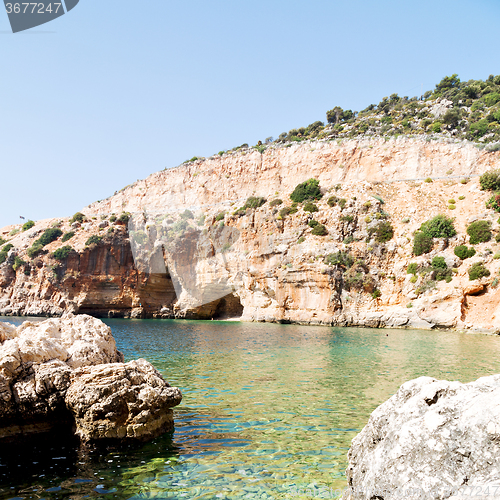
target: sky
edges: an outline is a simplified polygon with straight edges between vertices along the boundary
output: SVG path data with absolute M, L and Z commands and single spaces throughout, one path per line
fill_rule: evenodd
M 19 223 L 21 216 L 35 220 L 67 216 L 156 171 L 177 165 L 194 156 L 206 156 L 246 143 L 253 145 L 258 141 L 325 118 L 326 111 L 337 105 L 358 111 L 394 92 L 412 97 L 432 88 L 445 76 L 458 73 L 462 80 L 483 78 L 500 73 L 498 46 L 499 0 L 307 0 L 211 0 L 141 0 L 82 0 L 72 11 L 48 24 L 12 35 L 6 12 L 0 6 L 0 226 Z

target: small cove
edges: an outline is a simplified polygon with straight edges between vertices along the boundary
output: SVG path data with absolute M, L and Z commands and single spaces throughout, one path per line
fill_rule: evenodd
M 350 442 L 366 423 L 371 412 L 394 393 L 404 381 L 424 375 L 465 382 L 500 371 L 500 338 L 442 331 L 386 330 L 207 321 L 143 320 L 106 320 L 126 360 L 144 358 L 151 362 L 171 384 L 181 388 L 185 399 L 175 410 L 176 431 L 145 445 L 104 450 L 83 450 L 65 439 L 27 447 L 4 446 L 0 451 L 0 498 L 263 498 L 287 498 L 306 488 L 317 498 L 332 498 L 331 492 L 346 487 L 345 470 Z M 0 318 L 19 325 L 23 318 Z

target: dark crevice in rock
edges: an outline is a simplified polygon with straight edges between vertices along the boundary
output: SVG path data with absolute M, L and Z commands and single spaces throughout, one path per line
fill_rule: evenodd
M 217 319 L 238 318 L 242 316 L 243 312 L 243 307 L 240 301 L 239 297 L 234 294 L 230 294 L 220 300 L 213 315 L 213 320 Z
M 437 402 L 442 395 L 443 393 L 443 391 L 437 391 L 432 398 L 425 398 L 425 402 L 426 402 L 428 406 L 430 406 L 437 403 Z

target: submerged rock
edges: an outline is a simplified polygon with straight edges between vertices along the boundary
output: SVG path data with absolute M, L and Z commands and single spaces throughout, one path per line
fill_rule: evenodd
M 83 315 L 78 316 L 68 315 L 61 319 L 52 319 L 39 323 L 26 322 L 18 328 L 0 322 L 0 440 L 41 433 L 64 427 L 71 429 L 84 441 L 112 438 L 125 438 L 145 440 L 153 438 L 173 427 L 172 407 L 180 403 L 182 397 L 179 390 L 169 386 L 151 364 L 144 360 L 123 364 L 123 356 L 117 349 L 109 327 L 97 319 Z
M 437 380 L 426 376 L 403 384 L 396 394 L 374 411 L 365 427 L 353 441 L 348 455 L 349 461 L 347 476 L 349 487 L 342 499 L 380 499 L 387 500 L 405 498 L 451 499 L 468 498 L 476 494 L 484 498 L 494 498 L 500 490 L 500 375 L 493 375 L 467 384 Z

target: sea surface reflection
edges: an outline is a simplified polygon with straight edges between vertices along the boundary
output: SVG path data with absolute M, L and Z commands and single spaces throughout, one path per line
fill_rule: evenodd
M 175 411 L 176 431 L 145 445 L 113 449 L 84 449 L 66 438 L 19 447 L 5 446 L 0 450 L 0 498 L 289 498 L 298 490 L 306 488 L 318 498 L 331 498 L 331 491 L 345 487 L 346 454 L 352 439 L 366 423 L 371 412 L 395 392 L 404 381 L 424 375 L 466 382 L 485 375 L 500 372 L 500 338 L 440 331 L 385 330 L 205 321 L 145 320 L 106 320 L 127 360 L 142 357 L 154 364 L 171 384 L 181 388 L 185 399 Z M 20 318 L 1 318 L 19 324 Z

